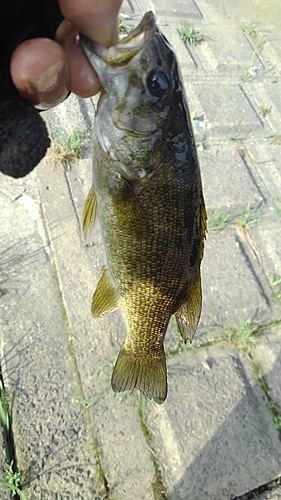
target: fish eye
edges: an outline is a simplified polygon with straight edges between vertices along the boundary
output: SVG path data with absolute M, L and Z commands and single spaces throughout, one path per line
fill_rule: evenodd
M 151 95 L 157 97 L 162 97 L 166 94 L 169 87 L 169 82 L 166 76 L 162 71 L 157 70 L 150 73 L 147 78 L 147 87 Z

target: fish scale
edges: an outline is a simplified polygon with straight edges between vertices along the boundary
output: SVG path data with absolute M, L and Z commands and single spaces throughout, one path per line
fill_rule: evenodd
M 184 342 L 193 337 L 200 317 L 202 300 L 200 270 L 206 230 L 206 216 L 199 167 L 193 134 L 175 54 L 157 26 L 154 14 L 150 11 L 144 17 L 139 26 L 117 45 L 107 50 L 81 36 L 82 45 L 104 88 L 97 108 L 93 141 L 93 185 L 85 203 L 83 215 L 83 234 L 86 242 L 90 240 L 96 215 L 100 222 L 106 258 L 106 263 L 92 301 L 92 311 L 95 318 L 122 307 L 125 315 L 127 334 L 119 353 L 112 376 L 112 388 L 117 392 L 137 388 L 160 405 L 165 401 L 167 393 L 167 373 L 163 342 L 171 314 L 175 315 Z

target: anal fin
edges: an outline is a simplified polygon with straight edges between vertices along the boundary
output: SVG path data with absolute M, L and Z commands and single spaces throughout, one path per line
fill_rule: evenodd
M 188 287 L 184 301 L 176 312 L 175 316 L 180 333 L 185 343 L 188 341 L 192 342 L 200 317 L 201 313 L 202 305 L 202 298 L 201 281 L 200 270 L 199 265 Z
M 94 317 L 100 317 L 110 312 L 112 312 L 118 308 L 120 304 L 120 297 L 118 291 L 114 286 L 111 281 L 105 266 L 103 266 L 101 271 L 102 275 L 99 281 L 96 289 L 92 299 L 92 313 Z

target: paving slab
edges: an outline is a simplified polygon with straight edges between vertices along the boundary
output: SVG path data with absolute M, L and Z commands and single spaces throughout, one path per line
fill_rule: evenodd
M 263 65 L 257 53 L 253 53 L 253 48 L 241 30 L 240 32 L 236 29 L 212 27 L 209 26 L 204 28 L 205 41 L 195 46 L 194 49 L 197 53 L 206 71 L 210 75 L 221 75 L 225 78 L 230 78 L 241 79 L 241 74 L 249 64 L 262 69 Z
M 271 143 L 275 140 L 273 139 L 264 139 L 258 143 L 252 144 L 250 141 L 248 148 L 253 158 L 257 160 L 252 168 L 253 172 L 257 171 L 264 184 L 267 188 L 273 200 L 281 201 L 281 189 L 280 166 L 280 145 Z
M 6 180 L 2 179 L 5 189 L 11 196 L 0 192 L 1 200 L 1 229 L 4 236 L 1 240 L 1 280 L 3 291 L 0 304 L 1 352 L 1 369 L 5 386 L 9 397 L 17 464 L 23 481 L 24 491 L 29 500 L 40 500 L 47 497 L 51 499 L 61 498 L 62 492 L 64 499 L 82 498 L 87 499 L 102 498 L 105 493 L 104 485 L 101 481 L 95 442 L 79 405 L 73 402 L 72 398 L 79 395 L 79 387 L 69 350 L 69 333 L 51 256 L 42 220 L 41 207 L 37 189 L 36 174 L 31 174 L 27 181 L 23 180 L 19 182 L 10 179 L 11 191 Z M 24 186 L 24 193 L 15 199 L 15 194 L 22 191 Z
M 248 319 L 257 324 L 265 324 L 274 318 L 280 319 L 280 311 L 274 299 L 272 291 L 259 265 L 251 256 L 246 244 L 239 238 L 235 232 L 229 232 L 225 231 L 219 235 L 209 236 L 206 243 L 205 254 L 202 265 L 203 310 L 199 330 L 209 331 L 209 335 L 224 329 L 238 327 L 241 322 Z M 197 338 L 205 341 L 205 336 Z M 197 333 L 194 340 L 196 343 Z
M 205 0 L 203 1 L 198 1 L 198 3 L 204 16 L 212 23 L 221 25 L 228 24 L 234 26 L 240 27 L 242 22 L 251 23 L 249 22 L 261 21 L 265 26 L 272 25 L 276 28 L 281 26 L 281 11 L 280 2 L 277 0 L 266 0 L 262 2 L 255 0 L 246 3 L 242 0 L 239 0 L 235 2 L 226 2 L 223 0 Z
M 259 109 L 263 106 L 268 108 L 268 112 L 263 119 L 264 124 L 268 124 L 265 130 L 264 137 L 272 131 L 275 130 L 280 133 L 280 84 L 277 79 L 273 78 L 272 74 L 268 73 L 266 81 L 256 81 L 247 83 L 247 90 L 253 97 L 256 100 L 258 109 Z M 266 140 L 268 141 L 263 141 L 267 146 L 270 145 L 271 140 Z
M 169 397 L 167 403 L 160 407 L 148 404 L 146 410 L 147 423 L 151 430 L 153 451 L 161 457 L 161 467 L 168 493 L 168 498 L 172 500 L 182 499 L 197 500 L 228 500 L 233 497 L 240 495 L 280 474 L 281 460 L 281 449 L 278 434 L 272 423 L 272 417 L 265 404 L 263 392 L 258 386 L 251 387 L 239 356 L 233 352 L 214 348 L 206 348 L 195 354 L 191 353 L 186 357 L 182 355 L 169 360 L 168 366 L 169 378 Z
M 252 105 L 248 95 L 240 84 L 226 82 L 224 83 L 210 81 L 198 82 L 195 85 L 185 79 L 185 84 L 187 95 L 192 102 L 197 103 L 194 107 L 197 110 L 199 115 L 204 114 L 205 119 L 210 135 L 214 138 L 218 138 L 232 136 L 239 138 L 252 137 L 254 133 L 262 134 L 263 125 L 260 118 Z
M 258 225 L 252 228 L 251 232 L 255 247 L 257 248 L 260 254 L 264 268 L 264 272 L 266 273 L 268 280 L 274 278 L 281 277 L 281 264 L 279 259 L 280 253 L 281 238 L 280 231 L 280 217 L 271 218 L 267 221 L 263 221 Z
M 255 179 L 237 150 L 237 146 L 231 141 L 218 142 L 211 138 L 204 146 L 204 150 L 199 152 L 199 156 L 204 193 L 205 201 L 210 216 L 218 207 L 225 212 L 232 212 L 232 221 L 237 219 L 245 213 L 249 199 L 250 201 L 252 210 L 258 209 L 265 200 L 265 195 L 262 190 L 263 186 L 259 186 Z M 208 133 L 208 123 L 207 125 L 207 135 Z
M 155 12 L 160 23 L 167 22 L 167 21 L 172 22 L 179 19 L 183 19 L 187 18 L 199 20 L 203 17 L 197 2 L 194 0 L 174 0 L 168 4 L 164 4 L 159 0 L 136 0 L 136 3 L 143 17 L 146 11 L 152 10 Z

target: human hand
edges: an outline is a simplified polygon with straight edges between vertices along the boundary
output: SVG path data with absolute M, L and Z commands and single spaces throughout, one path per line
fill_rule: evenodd
M 97 93 L 101 87 L 96 74 L 87 59 L 81 46 L 77 41 L 77 36 L 79 31 L 92 40 L 107 47 L 118 42 L 118 12 L 123 0 L 59 0 L 60 9 L 65 19 L 59 27 L 53 40 L 46 38 L 37 38 L 25 41 L 18 46 L 13 54 L 10 67 L 12 80 L 19 93 L 29 101 L 38 105 L 42 109 L 46 109 L 57 104 L 63 100 L 70 91 L 82 97 L 88 97 Z
M 0 171 L 5 174 L 17 178 L 27 175 L 39 162 L 45 154 L 50 142 L 45 124 L 33 104 L 37 104 L 39 108 L 46 109 L 55 105 L 62 101 L 70 91 L 84 97 L 96 94 L 100 87 L 97 76 L 76 40 L 78 31 L 96 42 L 108 47 L 118 41 L 117 14 L 123 0 L 39 0 L 1 0 L 0 5 L 0 136 Z M 59 25 L 64 16 L 65 20 Z

